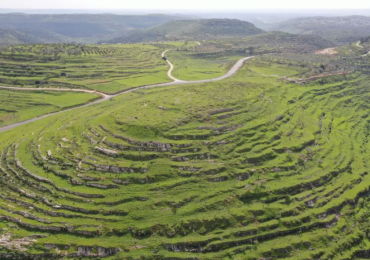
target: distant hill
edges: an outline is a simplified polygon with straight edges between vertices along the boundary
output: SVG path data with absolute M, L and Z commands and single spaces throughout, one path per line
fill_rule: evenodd
M 123 15 L 101 14 L 57 14 L 51 15 L 17 14 L 0 14 L 0 29 L 7 29 L 20 34 L 25 34 L 41 43 L 49 43 L 54 42 L 58 43 L 63 42 L 95 43 L 113 38 L 121 35 L 133 30 L 150 28 L 167 22 L 185 18 L 180 16 L 156 15 Z M 13 42 L 14 40 L 10 35 L 8 39 L 1 39 L 0 42 Z
M 269 26 L 268 30 L 273 30 L 286 32 L 300 34 L 311 34 L 318 35 L 335 43 L 338 45 L 346 44 L 357 41 L 366 36 L 370 35 L 370 17 L 362 16 L 346 16 L 344 17 L 314 17 L 298 18 L 276 24 Z
M 207 19 L 203 20 L 186 20 L 172 21 L 150 29 L 144 30 L 137 30 L 130 32 L 123 36 L 112 39 L 109 43 L 130 43 L 169 40 L 203 40 L 238 37 L 241 37 L 263 33 L 263 31 L 252 24 L 248 22 L 232 19 Z
M 25 43 L 37 43 L 42 41 L 40 38 L 30 35 L 17 31 L 10 29 L 0 29 L 0 45 L 22 44 Z

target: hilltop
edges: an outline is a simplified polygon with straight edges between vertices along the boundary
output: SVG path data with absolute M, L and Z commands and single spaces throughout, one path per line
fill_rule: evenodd
M 312 17 L 298 18 L 283 22 L 271 25 L 268 30 L 273 30 L 301 34 L 312 34 L 317 35 L 341 45 L 356 41 L 365 36 L 370 35 L 370 17 L 362 16 L 347 16 L 343 17 Z
M 193 39 L 200 40 L 204 40 L 224 38 L 241 37 L 263 33 L 263 31 L 251 23 L 233 19 L 205 19 L 203 20 L 184 20 L 172 21 L 147 30 L 138 30 L 132 31 L 123 36 L 112 39 L 109 43 L 124 43 L 128 42 L 132 43 L 137 42 L 160 41 L 165 40 L 189 40 Z

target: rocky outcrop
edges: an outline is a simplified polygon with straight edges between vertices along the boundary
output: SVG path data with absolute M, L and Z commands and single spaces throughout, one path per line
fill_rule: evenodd
M 95 183 L 87 183 L 86 186 L 92 187 L 100 189 L 119 189 L 120 187 L 121 186 L 111 184 L 107 184 Z
M 194 154 L 183 156 L 178 157 L 174 157 L 170 160 L 175 161 L 187 161 L 196 159 L 197 160 L 208 160 L 217 158 L 217 156 L 209 154 L 210 153 L 206 153 L 204 154 Z
M 234 111 L 234 108 L 223 108 L 225 109 L 220 109 L 214 110 L 209 112 L 209 115 L 214 115 L 227 112 L 231 112 Z
M 126 167 L 122 167 L 110 165 L 93 164 L 93 163 L 86 161 L 83 160 L 82 162 L 84 163 L 92 166 L 95 167 L 95 170 L 104 172 L 121 173 L 145 173 L 150 169 L 146 168 Z
M 95 147 L 94 149 L 98 152 L 102 154 L 104 154 L 108 156 L 115 157 L 119 156 L 118 155 L 117 151 L 111 150 L 101 147 Z
M 109 248 L 97 246 L 73 246 L 69 245 L 57 244 L 46 243 L 47 244 L 44 244 L 45 248 L 50 249 L 56 249 L 59 251 L 71 251 L 74 253 L 70 253 L 69 252 L 68 257 L 95 257 L 93 258 L 99 257 L 103 258 L 115 255 L 121 251 L 119 248 Z

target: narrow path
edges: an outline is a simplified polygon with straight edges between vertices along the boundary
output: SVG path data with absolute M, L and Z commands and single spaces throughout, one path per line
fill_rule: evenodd
M 180 82 L 183 80 L 180 80 L 172 76 L 172 72 L 174 68 L 173 64 L 167 59 L 166 60 L 168 64 L 169 64 L 170 68 L 167 74 L 167 76 L 176 82 Z M 165 50 L 162 54 L 162 58 L 164 58 L 166 53 L 169 51 L 174 50 L 172 49 L 167 49 L 169 50 Z
M 361 41 L 358 41 L 356 44 L 356 46 L 360 48 L 364 48 L 364 47 L 360 45 Z M 370 54 L 370 50 L 369 52 L 361 56 L 364 57 L 369 56 Z
M 174 67 L 172 63 L 167 59 L 166 60 L 168 64 L 169 64 L 170 68 L 167 74 L 167 76 L 173 80 L 173 81 L 178 82 L 183 82 L 183 80 L 180 80 L 176 78 L 173 75 L 172 77 L 172 72 L 174 69 Z M 164 58 L 166 53 L 169 51 L 174 50 L 172 49 L 169 49 L 165 50 L 162 54 L 162 58 Z M 202 44 L 198 41 L 196 41 L 194 42 L 198 44 L 199 47 Z
M 362 48 L 364 47 L 360 45 L 361 41 L 358 41 L 356 44 L 357 47 Z
M 140 89 L 144 89 L 156 87 L 183 85 L 199 83 L 203 83 L 217 81 L 225 79 L 230 77 L 234 75 L 241 67 L 245 61 L 254 57 L 254 56 L 243 58 L 237 61 L 231 69 L 224 75 L 220 77 L 212 79 L 201 80 L 195 81 L 185 81 L 179 80 L 172 76 L 172 71 L 174 67 L 171 62 L 167 61 L 170 67 L 168 74 L 169 77 L 175 81 L 172 82 L 149 85 L 138 87 L 123 91 L 117 94 L 111 95 L 105 94 L 97 91 L 80 89 L 69 89 L 47 88 L 32 88 L 10 87 L 0 86 L 0 88 L 4 89 L 15 90 L 21 90 L 38 91 L 42 90 L 53 91 L 69 91 L 91 93 L 95 93 L 99 94 L 103 97 L 98 100 L 84 105 L 61 111 L 44 115 L 36 118 L 30 119 L 25 121 L 2 127 L 0 127 L 0 133 L 7 131 L 26 124 L 33 122 L 55 115 L 81 108 L 89 106 L 103 102 L 120 95 L 132 92 Z M 167 50 L 162 53 L 162 57 L 164 57 L 165 53 L 171 50 Z

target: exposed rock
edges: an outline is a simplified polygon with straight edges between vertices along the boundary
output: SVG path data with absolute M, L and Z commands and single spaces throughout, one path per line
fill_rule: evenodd
M 118 155 L 118 153 L 116 151 L 107 149 L 102 147 L 95 147 L 94 149 L 99 152 L 106 155 L 114 157 L 117 157 Z
M 10 249 L 15 249 L 21 251 L 26 251 L 28 246 L 30 246 L 32 243 L 37 242 L 36 238 L 40 237 L 38 236 L 32 236 L 26 237 L 19 239 L 12 239 L 12 235 L 9 233 L 5 233 L 0 236 L 0 246 Z
M 165 111 L 168 110 L 168 109 L 162 106 L 158 106 L 158 109 L 165 110 Z
M 235 110 L 232 108 L 223 108 L 225 109 L 221 109 L 210 111 L 209 113 L 210 115 L 214 115 L 227 112 L 231 112 Z
M 93 183 L 87 183 L 86 186 L 102 189 L 118 189 L 121 187 L 116 185 L 111 184 L 105 185 L 107 184 Z

